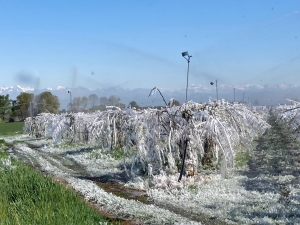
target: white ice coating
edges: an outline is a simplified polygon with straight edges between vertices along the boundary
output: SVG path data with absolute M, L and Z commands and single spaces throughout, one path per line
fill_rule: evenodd
M 280 176 L 266 176 L 262 175 L 252 178 L 231 173 L 235 169 L 234 159 L 238 152 L 244 149 L 250 150 L 254 139 L 260 137 L 269 126 L 265 121 L 267 117 L 269 109 L 265 107 L 249 107 L 242 104 L 233 104 L 223 101 L 204 104 L 189 102 L 179 107 L 167 107 L 160 110 L 156 109 L 134 110 L 135 109 L 109 110 L 104 112 L 60 114 L 42 114 L 26 121 L 24 129 L 33 139 L 27 138 L 26 142 L 40 146 L 38 154 L 29 148 L 20 145 L 19 149 L 35 157 L 44 170 L 56 176 L 64 178 L 74 189 L 83 194 L 86 198 L 99 204 L 108 211 L 125 218 L 132 218 L 154 224 L 172 223 L 185 224 L 194 224 L 193 216 L 204 215 L 212 220 L 216 218 L 230 224 L 269 224 L 300 223 L 299 217 L 300 191 L 299 186 L 290 187 L 288 200 L 290 204 L 286 203 L 278 193 L 247 190 L 244 183 L 282 183 L 295 181 L 296 177 L 292 175 Z M 68 160 L 72 160 L 84 168 L 91 176 L 102 175 L 121 172 L 125 168 L 130 180 L 123 186 L 146 190 L 155 205 L 146 205 L 140 202 L 120 198 L 104 191 L 92 182 L 74 177 L 74 171 L 62 166 L 52 158 L 48 158 L 47 154 L 59 154 L 68 156 Z M 298 109 L 286 111 L 288 109 L 299 107 L 300 103 L 293 102 L 293 105 L 275 107 L 274 112 L 280 114 L 283 121 L 289 122 L 293 129 L 297 129 L 300 123 Z M 184 141 L 188 141 L 185 169 L 193 174 L 183 177 L 180 183 L 178 180 L 183 152 Z M 203 160 L 208 150 L 212 155 L 212 163 L 215 168 L 215 172 L 207 173 L 203 169 Z M 117 159 L 111 155 L 119 149 L 124 153 L 122 159 Z M 44 140 L 34 140 L 36 137 L 44 137 Z M 91 148 L 91 151 L 82 151 L 83 148 Z M 296 216 L 290 218 L 292 214 Z
M 299 139 L 299 132 L 298 132 L 300 128 L 299 126 L 300 122 L 300 102 L 293 100 L 288 99 L 288 101 L 291 103 L 289 104 L 280 105 L 276 107 L 274 107 L 273 111 L 277 116 L 277 118 L 286 124 L 290 127 L 292 131 L 294 131 L 295 136 Z
M 146 190 L 154 204 L 150 206 L 134 200 L 127 200 L 106 192 L 91 181 L 77 178 L 76 171 L 66 167 L 55 157 L 50 157 L 60 155 L 73 160 L 88 172 L 90 176 L 98 176 L 111 173 L 118 172 L 123 161 L 112 158 L 105 149 L 101 150 L 95 148 L 90 151 L 81 151 L 85 145 L 57 145 L 51 144 L 51 140 L 29 140 L 26 136 L 20 137 L 5 137 L 6 141 L 12 143 L 15 139 L 19 140 L 21 144 L 15 144 L 15 151 L 29 158 L 45 172 L 64 180 L 87 199 L 98 204 L 102 210 L 106 210 L 119 217 L 143 221 L 152 224 L 198 224 L 192 220 L 193 216 L 201 219 L 204 216 L 211 219 L 215 218 L 229 224 L 300 224 L 300 218 L 299 208 L 300 202 L 300 189 L 297 177 L 291 174 L 287 175 L 267 175 L 261 174 L 252 178 L 237 174 L 222 179 L 220 173 L 207 173 L 203 172 L 190 177 L 183 177 L 182 181 L 178 183 L 178 173 L 168 174 L 164 171 L 157 175 L 152 175 L 151 179 L 146 176 L 138 176 L 123 185 Z M 271 191 L 274 183 L 279 185 L 292 184 L 285 187 L 289 192 L 289 196 L 285 198 L 278 192 Z M 255 185 L 262 185 L 267 190 L 270 184 L 270 191 L 259 191 Z M 41 147 L 37 149 L 29 148 L 26 143 Z M 151 181 L 152 186 L 148 187 Z M 294 166 L 299 168 L 299 164 Z M 247 170 L 243 172 L 251 172 Z
M 136 174 L 134 167 L 141 166 L 143 171 L 150 176 L 159 174 L 162 170 L 169 174 L 176 174 L 181 164 L 185 141 L 187 141 L 187 154 L 185 168 L 190 174 L 194 174 L 204 166 L 200 159 L 205 159 L 206 155 L 212 154 L 213 160 L 213 166 L 217 167 L 220 163 L 221 172 L 224 176 L 234 168 L 234 159 L 236 152 L 243 148 L 251 149 L 252 140 L 262 134 L 269 126 L 257 111 L 267 111 L 266 109 L 252 108 L 253 112 L 242 104 L 231 104 L 223 100 L 216 102 L 211 102 L 207 104 L 200 104 L 191 101 L 181 106 L 166 107 L 160 110 L 156 109 L 135 110 L 131 109 L 113 110 L 91 113 L 76 113 L 55 115 L 47 113 L 43 113 L 32 119 L 26 119 L 24 130 L 33 136 L 39 137 L 43 136 L 51 138 L 54 143 L 68 142 L 73 143 L 82 143 L 97 146 L 108 151 L 120 147 L 131 159 L 131 175 Z

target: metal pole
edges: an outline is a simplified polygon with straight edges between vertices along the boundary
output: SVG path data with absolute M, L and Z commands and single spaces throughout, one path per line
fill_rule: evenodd
M 33 116 L 33 105 L 32 107 L 33 102 L 30 102 L 30 106 L 31 114 L 31 119 Z
M 187 99 L 188 85 L 188 81 L 189 69 L 190 57 L 189 55 L 187 62 L 188 60 L 188 64 L 187 75 L 187 79 L 186 92 L 186 102 L 187 104 Z
M 72 113 L 72 98 L 71 91 L 68 91 L 68 92 L 70 95 L 70 110 Z
M 189 67 L 190 59 L 192 56 L 188 54 L 187 50 L 186 52 L 182 52 L 182 56 L 186 59 L 188 63 L 187 73 L 187 77 L 186 92 L 186 101 L 185 101 L 187 104 L 187 99 L 188 85 L 188 81 L 189 71 Z
M 219 80 L 216 80 L 216 89 L 217 99 L 218 101 L 218 94 L 217 81 Z
M 234 103 L 235 101 L 235 88 L 233 88 L 234 90 Z

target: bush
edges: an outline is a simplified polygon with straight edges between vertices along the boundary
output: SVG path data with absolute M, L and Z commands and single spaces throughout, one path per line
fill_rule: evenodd
M 15 119 L 13 118 L 9 118 L 9 122 L 15 122 Z

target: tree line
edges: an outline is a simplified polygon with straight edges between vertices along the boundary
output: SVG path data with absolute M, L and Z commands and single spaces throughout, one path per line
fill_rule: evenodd
M 8 95 L 0 95 L 0 116 L 1 121 L 6 121 L 23 120 L 30 116 L 35 116 L 40 113 L 44 112 L 55 113 L 55 114 L 59 113 L 60 102 L 57 96 L 53 96 L 51 92 L 46 91 L 39 94 L 35 96 L 34 94 L 23 92 L 18 95 L 15 100 L 11 100 Z
M 113 106 L 121 108 L 125 108 L 126 106 L 117 95 L 112 95 L 109 97 L 103 96 L 99 98 L 96 94 L 92 94 L 87 97 L 86 96 L 73 98 L 68 105 L 68 109 L 66 110 L 59 111 L 60 105 L 59 99 L 50 92 L 47 91 L 35 96 L 35 95 L 31 93 L 21 92 L 16 98 L 16 100 L 11 100 L 8 95 L 0 95 L 0 121 L 13 121 L 15 120 L 22 121 L 29 117 L 35 116 L 40 113 L 52 113 L 56 114 L 60 112 L 89 112 L 99 110 L 101 111 L 106 110 L 106 106 Z M 138 109 L 141 107 L 135 101 L 131 101 L 128 106 L 134 107 Z M 175 105 L 179 105 L 178 101 L 174 100 Z
M 29 117 L 35 116 L 40 113 L 52 113 L 56 114 L 60 112 L 68 112 L 65 110 L 59 111 L 60 105 L 59 99 L 50 92 L 47 91 L 35 96 L 34 94 L 30 93 L 23 92 L 18 95 L 15 100 L 10 99 L 8 94 L 6 95 L 0 95 L 0 122 L 3 121 L 5 122 L 19 120 L 17 121 L 22 121 Z M 99 98 L 96 94 L 92 94 L 87 97 L 86 96 L 80 97 L 75 97 L 72 102 L 68 104 L 68 111 L 75 112 L 86 111 L 105 110 L 107 105 L 114 106 L 124 108 L 125 104 L 121 103 L 121 101 L 119 97 L 115 95 L 108 97 L 103 96 Z
M 80 97 L 75 97 L 68 105 L 68 110 L 74 112 L 84 112 L 100 110 L 101 111 L 106 110 L 106 106 L 113 106 L 121 108 L 125 108 L 126 106 L 123 102 L 122 104 L 120 97 L 116 95 L 112 95 L 109 97 L 104 96 L 100 97 L 99 98 L 96 94 L 92 94 L 87 97 L 86 96 Z M 138 109 L 143 108 L 139 106 L 136 101 L 132 101 L 127 105 Z M 173 99 L 168 105 L 178 105 L 180 104 L 177 100 Z M 64 113 L 67 110 L 63 110 Z M 161 106 L 157 106 L 155 107 L 159 107 Z
M 73 98 L 72 100 L 73 101 L 68 104 L 68 110 L 70 110 L 73 112 L 87 111 L 104 110 L 106 109 L 106 106 L 114 106 L 122 108 L 126 107 L 124 106 L 126 105 L 122 103 L 120 97 L 116 96 L 117 95 L 112 95 L 108 97 L 103 96 L 99 98 L 96 94 L 92 94 L 87 97 L 86 96 Z

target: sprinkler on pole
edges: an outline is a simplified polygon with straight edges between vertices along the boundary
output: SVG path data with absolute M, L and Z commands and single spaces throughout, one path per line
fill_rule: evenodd
M 186 102 L 187 104 L 187 99 L 188 85 L 188 81 L 189 71 L 189 67 L 190 59 L 192 56 L 188 54 L 188 51 L 184 52 L 182 52 L 182 56 L 186 59 L 188 63 L 187 76 L 186 92 Z

